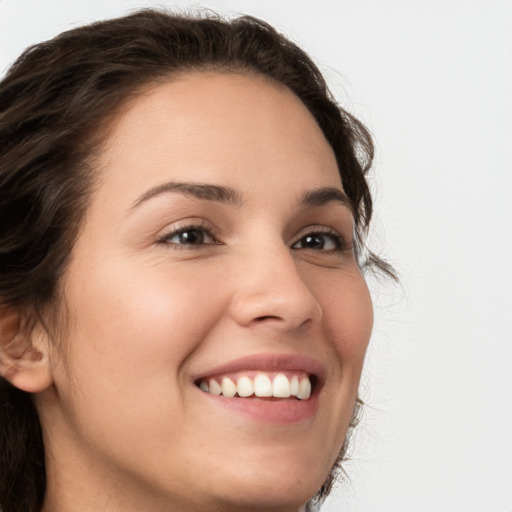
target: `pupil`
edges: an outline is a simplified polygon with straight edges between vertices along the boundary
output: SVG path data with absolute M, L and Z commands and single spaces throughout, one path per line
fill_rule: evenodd
M 305 244 L 307 247 L 321 249 L 324 247 L 324 241 L 322 236 L 320 235 L 309 235 L 305 237 Z
M 203 238 L 202 233 L 196 230 L 191 230 L 180 233 L 179 238 L 180 243 L 187 244 L 200 244 L 203 242 Z

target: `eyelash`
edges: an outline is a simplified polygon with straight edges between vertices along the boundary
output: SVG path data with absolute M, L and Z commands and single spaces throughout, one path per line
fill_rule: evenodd
M 197 223 L 180 226 L 165 234 L 157 240 L 157 243 L 166 245 L 173 246 L 173 249 L 182 250 L 194 250 L 194 248 L 198 248 L 204 245 L 219 245 L 221 243 L 215 235 L 211 227 L 204 222 Z M 190 244 L 184 243 L 177 243 L 169 241 L 174 237 L 179 236 L 191 231 L 200 233 L 203 238 L 205 235 L 213 240 L 213 242 L 206 243 L 202 242 L 197 244 L 191 243 Z
M 212 228 L 204 222 L 186 225 L 175 228 L 158 239 L 157 243 L 170 246 L 177 250 L 194 250 L 206 245 L 221 245 L 222 243 L 215 234 Z M 299 238 L 291 247 L 293 250 L 308 249 L 316 252 L 333 253 L 340 253 L 347 249 L 347 244 L 342 236 L 333 229 L 322 226 L 311 226 L 306 233 Z M 335 246 L 331 249 L 323 250 L 323 247 L 319 249 L 304 247 L 296 247 L 300 242 L 304 243 L 309 236 L 309 238 L 320 237 L 327 237 Z M 181 243 L 171 242 L 172 238 L 183 235 L 192 232 L 199 233 L 202 238 L 198 243 Z M 204 237 L 212 238 L 212 242 L 204 242 Z M 323 244 L 326 243 L 324 239 Z
M 341 236 L 338 232 L 331 228 L 320 226 L 313 226 L 307 228 L 309 231 L 302 236 L 292 245 L 292 249 L 297 250 L 301 249 L 295 246 L 307 238 L 320 237 L 328 237 L 334 243 L 334 248 L 325 250 L 321 249 L 315 249 L 311 248 L 309 249 L 318 252 L 334 253 L 335 254 L 340 253 L 347 249 L 347 244 L 343 236 Z M 304 249 L 308 249 L 306 246 Z

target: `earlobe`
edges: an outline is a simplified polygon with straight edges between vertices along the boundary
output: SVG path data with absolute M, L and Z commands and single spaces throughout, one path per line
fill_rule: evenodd
M 10 306 L 0 305 L 0 375 L 21 390 L 34 393 L 42 391 L 53 383 L 47 351 L 33 343 L 32 333 L 26 332 L 22 328 L 21 316 L 16 308 Z

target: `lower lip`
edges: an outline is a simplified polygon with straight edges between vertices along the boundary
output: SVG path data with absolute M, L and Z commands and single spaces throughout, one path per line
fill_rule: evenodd
M 295 423 L 309 419 L 315 415 L 318 405 L 318 389 L 307 400 L 289 399 L 268 399 L 255 397 L 245 398 L 236 397 L 230 398 L 219 395 L 207 393 L 197 388 L 198 390 L 205 398 L 221 407 L 239 414 L 247 416 L 255 420 L 269 423 L 284 424 L 288 424 Z

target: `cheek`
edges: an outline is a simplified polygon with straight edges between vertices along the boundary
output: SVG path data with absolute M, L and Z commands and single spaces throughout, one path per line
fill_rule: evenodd
M 104 265 L 90 265 L 91 271 L 77 269 L 75 275 L 81 276 L 81 282 L 69 280 L 74 284 L 66 289 L 66 296 L 69 306 L 72 331 L 69 341 L 70 359 L 77 372 L 89 371 L 91 365 L 106 375 L 120 387 L 149 379 L 162 378 L 169 379 L 171 374 L 176 375 L 189 356 L 201 343 L 217 320 L 224 307 L 217 283 L 196 269 L 184 272 L 183 268 L 166 269 L 161 265 L 146 265 L 142 268 L 133 268 L 128 261 L 109 268 Z M 216 300 L 210 299 L 215 292 Z
M 178 440 L 184 431 L 183 421 L 174 421 L 173 418 L 186 418 L 187 383 L 186 378 L 187 362 L 205 340 L 224 309 L 220 287 L 201 272 L 184 272 L 182 268 L 174 271 L 164 266 L 152 265 L 136 268 L 118 261 L 117 265 L 110 267 L 99 265 L 77 268 L 64 290 L 68 307 L 70 324 L 69 335 L 65 343 L 66 356 L 58 366 L 55 381 L 63 417 L 90 450 L 102 450 L 114 456 L 133 458 L 132 462 L 144 459 L 144 452 L 154 453 L 160 449 L 154 443 L 171 433 Z M 151 436 L 142 439 L 137 435 L 150 424 L 154 426 Z M 98 438 L 106 438 L 106 442 L 95 447 Z M 125 447 L 138 446 L 129 452 Z
M 373 308 L 371 298 L 364 278 L 360 275 L 356 275 L 351 279 L 342 280 L 337 286 L 331 282 L 325 289 L 324 298 L 325 304 L 324 309 L 324 325 L 339 357 L 345 366 L 351 365 L 362 367 L 366 351 L 371 335 L 373 324 Z

